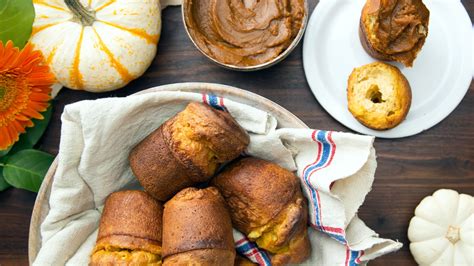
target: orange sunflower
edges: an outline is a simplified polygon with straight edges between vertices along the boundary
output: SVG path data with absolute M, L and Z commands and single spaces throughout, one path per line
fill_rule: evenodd
M 49 71 L 49 67 L 43 63 L 44 59 L 40 51 L 33 51 L 33 46 L 28 43 L 21 51 L 16 48 L 10 40 L 4 45 L 0 40 L 0 150 L 6 149 L 18 140 L 21 133 L 25 132 L 25 127 L 31 127 L 34 125 L 31 119 L 43 119 L 41 112 L 45 111 L 49 104 L 51 87 L 55 80 L 54 75 Z

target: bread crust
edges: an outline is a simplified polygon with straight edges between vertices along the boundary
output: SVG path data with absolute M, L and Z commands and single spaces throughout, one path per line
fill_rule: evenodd
M 183 151 L 180 150 L 178 146 L 179 140 L 173 140 L 172 130 L 172 126 L 178 118 L 175 116 L 169 120 L 164 123 L 161 129 L 163 136 L 164 141 L 167 149 L 174 159 L 181 167 L 179 167 L 183 169 L 176 169 L 182 171 L 182 176 L 183 174 L 191 185 L 197 182 L 204 182 L 208 180 L 205 170 L 193 165 L 192 159 L 192 154 L 187 154 Z M 171 182 L 169 187 L 173 187 Z M 177 192 L 175 190 L 173 194 Z M 180 187 L 181 189 L 185 187 Z
M 379 52 L 372 47 L 368 39 L 366 30 L 361 19 L 359 25 L 359 35 L 361 43 L 365 51 L 371 56 L 376 59 L 387 61 L 391 61 L 392 59 L 391 57 L 385 54 Z
M 158 200 L 165 201 L 172 197 L 176 192 L 199 182 L 205 182 L 209 180 L 220 164 L 238 157 L 247 146 L 249 142 L 249 136 L 227 112 L 216 110 L 204 104 L 192 102 L 182 111 L 167 121 L 133 148 L 129 156 L 129 160 L 132 171 L 146 191 Z
M 299 182 L 296 176 L 287 170 L 277 165 L 261 159 L 251 157 L 247 157 L 233 163 L 226 167 L 224 171 L 217 176 L 212 182 L 219 190 L 224 197 L 231 210 L 231 215 L 234 226 L 240 231 L 246 234 L 258 227 L 265 225 L 278 215 L 289 202 L 293 199 L 296 192 L 299 188 Z
M 227 266 L 235 265 L 230 262 L 234 259 L 235 253 L 228 250 L 216 249 L 198 249 L 172 255 L 166 258 L 162 266 L 187 266 L 191 265 L 200 266 Z
M 103 258 L 110 262 L 115 256 L 107 256 L 93 255 L 99 251 L 107 251 L 113 254 L 113 251 L 108 251 L 109 249 L 118 250 L 143 251 L 158 255 L 161 255 L 162 236 L 162 224 L 163 208 L 162 204 L 143 191 L 134 190 L 118 191 L 110 194 L 105 203 L 100 223 L 96 245 L 92 253 L 91 265 L 101 265 Z M 116 263 L 124 262 L 120 260 Z
M 257 158 L 248 157 L 233 163 L 215 178 L 212 182 L 221 192 L 229 206 L 233 225 L 240 231 L 252 239 L 254 233 L 266 227 L 256 239 L 258 246 L 268 250 L 271 254 L 272 265 L 298 264 L 306 260 L 312 251 L 307 234 L 307 226 L 308 210 L 306 201 L 301 192 L 298 178 L 291 172 L 273 163 Z M 266 230 L 271 230 L 271 238 L 265 238 Z
M 348 108 L 352 115 L 361 123 L 365 126 L 377 130 L 385 130 L 393 128 L 400 124 L 407 116 L 411 105 L 412 97 L 411 88 L 409 82 L 399 69 L 391 65 L 380 62 L 375 62 L 354 69 L 349 77 L 347 90 Z M 359 81 L 360 77 L 359 76 L 362 70 L 371 68 L 376 68 L 393 78 L 393 84 L 395 92 L 395 100 L 398 106 L 398 107 L 391 116 L 381 116 L 375 115 L 375 113 L 365 109 L 359 99 L 356 97 L 357 93 L 354 88 Z M 384 108 L 384 103 L 378 103 L 380 104 L 379 108 Z M 358 111 L 364 109 L 364 114 Z M 366 94 L 368 92 L 365 91 L 362 93 Z
M 184 150 L 180 147 L 183 141 L 183 136 L 177 136 L 180 131 L 187 126 L 191 129 L 191 133 L 186 136 L 194 142 L 202 143 L 213 152 L 217 163 L 222 163 L 233 159 L 239 156 L 242 151 L 246 148 L 249 142 L 249 136 L 231 116 L 229 113 L 215 109 L 201 103 L 193 102 L 187 106 L 185 110 L 166 122 L 163 130 L 165 139 L 169 146 L 174 156 L 187 168 L 190 173 L 190 178 L 197 182 L 202 182 L 207 181 L 215 173 L 206 168 L 208 164 L 207 160 L 199 161 L 196 156 L 199 151 L 188 150 Z
M 245 149 L 249 142 L 249 136 L 245 131 L 234 119 L 230 114 L 230 113 L 212 108 L 207 105 L 195 102 L 191 102 L 187 107 L 188 111 L 193 113 L 198 117 L 197 122 L 201 122 L 202 127 L 196 127 L 195 135 L 196 134 L 209 141 L 214 151 L 218 154 L 221 160 L 226 161 L 231 160 L 238 156 L 243 149 Z
M 430 13 L 421 0 L 393 0 L 389 1 L 377 0 L 367 0 L 362 10 L 359 26 L 359 33 L 361 44 L 368 54 L 377 59 L 384 60 L 396 61 L 401 63 L 410 68 L 422 48 L 428 35 L 429 17 Z
M 219 265 L 233 265 L 235 254 L 232 226 L 229 214 L 224 201 L 218 190 L 214 187 L 210 187 L 205 189 L 187 188 L 181 191 L 165 204 L 163 220 L 163 255 L 165 264 L 170 264 L 169 260 L 174 261 L 181 261 L 185 258 L 193 258 L 199 261 L 205 261 L 212 262 L 214 257 L 227 258 L 227 260 L 221 261 Z M 211 257 L 205 259 L 198 255 L 197 250 L 209 250 L 204 253 L 210 253 L 215 254 Z M 207 265 L 217 265 L 211 263 Z M 191 264 L 196 262 L 190 261 Z
M 141 142 L 132 150 L 129 156 L 129 162 L 132 171 L 140 183 L 149 194 L 160 201 L 164 201 L 170 198 L 176 191 L 195 184 L 190 178 L 186 167 L 173 155 L 164 139 L 163 132 L 163 127 L 160 127 Z
M 290 240 L 289 247 L 290 247 L 287 251 L 280 253 L 271 255 L 271 259 L 272 265 L 278 266 L 281 265 L 294 264 L 298 264 L 303 262 L 309 258 L 311 254 L 311 245 L 308 234 L 307 219 L 308 214 L 307 211 L 307 207 L 305 204 L 305 211 L 303 215 L 303 219 L 300 221 L 295 229 L 295 232 Z
M 139 238 L 151 240 L 160 243 L 162 238 L 162 225 L 163 207 L 161 203 L 157 201 L 146 193 L 142 191 L 134 190 L 126 190 L 112 193 L 108 197 L 105 203 L 104 208 L 100 222 L 98 236 L 98 240 L 101 240 L 102 238 L 117 235 L 131 236 Z

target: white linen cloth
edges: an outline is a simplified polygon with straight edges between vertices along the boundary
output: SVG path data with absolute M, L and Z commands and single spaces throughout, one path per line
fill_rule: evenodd
M 55 174 L 50 196 L 50 210 L 41 227 L 42 246 L 33 265 L 87 265 L 89 257 L 96 240 L 98 224 L 105 199 L 110 193 L 126 188 L 141 188 L 129 168 L 128 157 L 130 150 L 165 121 L 181 110 L 191 101 L 203 102 L 228 111 L 249 134 L 251 141 L 246 154 L 272 161 L 296 173 L 301 179 L 304 193 L 308 199 L 311 229 L 312 257 L 304 265 L 347 265 L 362 264 L 373 258 L 397 250 L 403 245 L 399 242 L 380 238 L 355 215 L 373 184 L 376 162 L 372 137 L 336 132 L 330 132 L 307 129 L 278 128 L 274 117 L 256 107 L 246 105 L 211 95 L 186 92 L 172 92 L 162 91 L 119 98 L 107 98 L 91 101 L 82 101 L 66 106 L 62 115 L 62 126 L 57 170 Z

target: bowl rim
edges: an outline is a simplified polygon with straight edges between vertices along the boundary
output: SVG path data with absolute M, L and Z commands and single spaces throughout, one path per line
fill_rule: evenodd
M 212 93 L 218 96 L 224 97 L 241 103 L 256 104 L 261 109 L 271 114 L 277 119 L 278 123 L 289 125 L 296 128 L 309 128 L 306 124 L 288 110 L 268 99 L 259 95 L 236 87 L 214 83 L 188 82 L 186 83 L 177 83 L 158 86 L 143 90 L 133 94 L 132 95 L 170 91 L 196 92 L 201 93 Z M 58 157 L 56 157 L 46 174 L 36 198 L 31 217 L 29 229 L 28 248 L 28 252 L 29 264 L 31 265 L 35 259 L 41 247 L 41 242 L 40 227 L 46 216 L 49 211 L 49 197 L 55 173 L 58 166 Z
M 183 0 L 181 6 L 181 15 L 183 24 L 188 37 L 191 41 L 196 49 L 202 54 L 209 60 L 214 63 L 224 68 L 231 70 L 246 72 L 255 71 L 265 69 L 275 65 L 282 61 L 297 47 L 303 36 L 306 29 L 308 23 L 309 7 L 308 0 L 304 0 L 304 15 L 303 19 L 302 24 L 298 33 L 289 46 L 281 53 L 278 56 L 267 62 L 262 63 L 258 65 L 250 66 L 238 66 L 230 64 L 223 63 L 213 58 L 203 51 L 197 44 L 190 33 L 189 28 L 186 22 L 185 14 L 186 2 L 191 0 Z

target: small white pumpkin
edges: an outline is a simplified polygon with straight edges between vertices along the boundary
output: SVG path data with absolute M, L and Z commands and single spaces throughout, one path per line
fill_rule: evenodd
M 33 0 L 36 16 L 30 41 L 34 44 L 36 49 L 41 50 L 59 82 L 72 89 L 85 90 L 95 92 L 109 91 L 123 87 L 132 80 L 142 75 L 151 63 L 156 53 L 161 27 L 161 13 L 159 0 Z
M 408 237 L 410 241 L 410 250 L 416 261 L 420 265 L 441 265 L 445 266 L 454 265 L 474 265 L 474 197 L 464 194 L 460 194 L 453 190 L 445 189 L 440 189 L 431 196 L 425 197 L 415 209 L 415 216 L 411 219 L 408 230 Z

